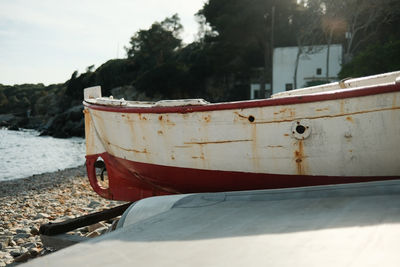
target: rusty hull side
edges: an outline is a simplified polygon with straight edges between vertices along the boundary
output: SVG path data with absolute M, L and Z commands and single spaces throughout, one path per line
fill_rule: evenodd
M 126 186 L 143 190 L 136 198 L 159 194 L 272 188 L 294 186 L 365 181 L 388 178 L 392 179 L 400 177 L 400 92 L 396 92 L 317 102 L 238 109 L 216 110 L 182 113 L 136 113 L 112 112 L 86 108 L 85 115 L 90 126 L 86 127 L 88 159 L 102 157 L 110 164 L 118 165 L 118 183 L 115 187 Z M 130 193 L 125 192 L 124 199 Z M 122 198 L 113 196 L 107 198 Z

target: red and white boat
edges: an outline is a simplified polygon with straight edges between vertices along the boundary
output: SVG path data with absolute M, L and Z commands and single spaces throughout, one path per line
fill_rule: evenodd
M 84 106 L 87 156 L 86 163 L 90 183 L 96 192 L 105 198 L 132 201 L 156 195 L 199 192 L 211 192 L 276 188 L 347 183 L 400 178 L 400 71 L 275 94 L 269 99 L 211 104 L 201 99 L 183 100 L 165 100 L 152 103 L 102 97 L 100 87 L 85 88 Z M 95 164 L 100 158 L 105 162 L 109 181 L 107 188 L 101 186 L 96 175 Z

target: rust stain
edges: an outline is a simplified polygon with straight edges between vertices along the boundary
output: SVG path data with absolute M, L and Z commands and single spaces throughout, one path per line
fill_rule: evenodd
M 303 140 L 299 140 L 298 143 L 298 150 L 295 150 L 294 155 L 297 168 L 297 174 L 300 175 L 304 175 L 305 173 L 305 169 L 304 162 L 303 162 L 305 158 L 303 143 Z
M 272 113 L 275 115 L 278 115 L 283 114 L 283 116 L 295 117 L 296 116 L 296 112 L 294 108 L 282 108 L 277 112 Z
M 161 130 L 160 130 L 156 132 L 160 135 L 163 135 L 163 131 Z
M 354 121 L 352 117 L 351 116 L 347 116 L 346 119 L 348 121 L 352 123 L 354 123 Z
M 248 116 L 240 114 L 239 112 L 234 112 L 237 116 L 241 118 L 248 119 Z
M 257 125 L 255 124 L 253 124 L 251 128 L 251 136 L 253 141 L 251 143 L 252 154 L 253 160 L 252 158 L 253 165 L 255 170 L 260 170 L 260 159 L 258 151 L 257 132 Z
M 142 151 L 134 149 L 130 150 L 136 153 L 142 153 L 147 154 L 148 153 L 146 149 L 143 149 Z
M 396 110 L 400 109 L 400 107 L 393 107 L 395 108 L 390 107 L 392 108 L 387 108 L 371 110 L 361 111 L 350 113 L 345 113 L 332 115 L 314 116 L 305 117 L 308 119 L 314 119 L 329 118 L 333 118 L 347 116 L 362 114 L 366 114 L 374 112 L 387 111 L 392 110 Z M 295 119 L 290 118 L 288 119 L 279 120 L 263 121 L 259 121 L 252 123 L 255 124 L 266 124 L 273 123 L 290 122 L 294 120 Z
M 200 156 L 192 156 L 193 159 L 200 159 L 204 160 L 205 158 L 203 154 Z
M 174 155 L 171 155 L 171 160 L 175 160 L 175 159 Z
M 344 111 L 344 103 L 345 105 L 344 100 L 340 100 L 340 113 L 342 113 L 343 115 Z
M 175 126 L 175 123 L 171 122 L 168 115 L 166 114 L 162 115 L 159 115 L 158 118 L 159 122 L 160 120 L 160 125 L 165 126 Z
M 206 144 L 221 144 L 226 143 L 243 142 L 247 142 L 254 141 L 251 139 L 245 139 L 241 140 L 229 140 L 213 141 L 209 141 L 193 142 L 184 142 L 184 144 L 197 144 L 201 145 Z
M 185 146 L 175 146 L 173 147 L 180 148 L 191 148 L 192 146 L 187 145 Z
M 209 116 L 206 116 L 203 118 L 205 122 L 206 120 L 207 123 L 211 121 L 211 115 L 207 115 Z
M 121 114 L 121 117 L 126 117 L 126 115 L 125 114 Z
M 324 111 L 328 111 L 330 109 L 328 108 L 322 108 L 318 109 L 315 109 L 315 111 L 320 112 Z
M 171 122 L 168 118 L 166 121 L 169 126 L 175 126 L 175 123 Z
M 94 150 L 94 136 L 92 136 L 91 130 L 91 126 L 92 122 L 89 110 L 85 108 L 83 111 L 84 115 L 85 125 L 86 145 L 86 151 L 88 152 Z
M 146 154 L 149 153 L 145 147 L 143 150 L 131 149 L 124 148 L 117 145 L 111 143 L 107 140 L 106 139 L 107 144 L 118 148 L 119 149 L 129 152 L 140 153 Z
M 284 134 L 284 136 L 289 136 L 289 134 Z
M 141 114 L 143 113 L 138 113 L 139 120 L 147 120 L 147 118 L 143 115 Z

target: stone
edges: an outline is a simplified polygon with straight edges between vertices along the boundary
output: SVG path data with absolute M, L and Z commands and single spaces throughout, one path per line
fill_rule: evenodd
M 18 246 L 18 248 L 15 248 L 9 251 L 9 254 L 15 258 L 16 257 L 20 256 L 22 253 L 21 254 L 21 250 Z
M 28 252 L 28 249 L 24 247 L 21 247 L 20 249 L 21 253 L 25 253 Z
M 39 230 L 36 226 L 32 226 L 34 227 L 31 227 L 30 232 L 32 235 L 39 235 Z
M 19 239 L 14 240 L 16 244 L 16 245 L 21 246 L 25 243 L 25 240 L 21 238 L 17 238 Z
M 6 266 L 6 262 L 2 260 L 0 260 L 0 267 L 5 267 Z
M 10 259 L 6 259 L 5 262 L 6 264 L 10 264 L 14 262 L 14 258 Z
M 41 219 L 50 217 L 51 216 L 45 213 L 39 213 L 33 218 L 36 219 Z
M 0 239 L 0 250 L 1 250 L 8 246 L 11 239 L 10 237 L 6 236 L 1 236 Z
M 37 244 L 33 242 L 29 242 L 22 245 L 22 247 L 24 247 L 28 249 L 29 250 L 31 248 L 36 248 L 37 246 Z
M 32 257 L 36 257 L 38 254 L 39 256 L 39 254 L 41 250 L 38 248 L 31 248 L 30 250 L 29 248 L 29 253 L 30 253 Z
M 88 205 L 89 208 L 94 208 L 100 205 L 101 203 L 97 201 L 92 200 Z
M 30 234 L 26 233 L 19 233 L 15 235 L 14 234 L 13 240 L 16 240 L 22 238 L 22 239 L 29 238 L 30 236 Z
M 33 177 L 11 181 L 0 181 L 0 194 L 6 194 L 7 198 L 0 199 L 0 259 L 8 264 L 14 261 L 14 258 L 22 256 L 21 260 L 26 257 L 25 253 L 29 251 L 32 255 L 46 253 L 50 253 L 53 251 L 47 249 L 47 244 L 43 244 L 40 238 L 39 229 L 39 225 L 48 223 L 50 219 L 55 219 L 63 221 L 84 215 L 88 213 L 99 211 L 104 208 L 110 208 L 123 203 L 114 201 L 110 201 L 100 198 L 91 190 L 90 185 L 85 175 L 85 166 L 68 170 L 40 175 Z M 89 238 L 83 237 L 88 233 L 94 232 L 91 236 L 97 236 L 105 232 L 103 227 L 110 227 L 103 223 L 90 227 L 89 232 L 87 228 L 81 228 L 73 233 L 74 237 L 67 237 L 72 240 L 71 244 L 81 242 Z M 65 247 L 66 242 L 65 239 L 56 241 Z M 74 194 L 79 197 L 73 197 Z
M 21 229 L 16 229 L 16 233 L 19 234 L 17 233 L 29 234 L 30 233 L 30 229 L 28 228 L 23 228 Z

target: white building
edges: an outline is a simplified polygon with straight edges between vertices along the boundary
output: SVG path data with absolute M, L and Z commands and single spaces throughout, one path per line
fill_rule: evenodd
M 273 66 L 273 94 L 280 92 L 294 89 L 294 77 L 296 56 L 298 51 L 298 47 L 282 47 L 274 49 Z M 301 88 L 307 86 L 308 81 L 309 82 L 326 80 L 326 73 L 327 69 L 326 65 L 327 53 L 327 45 L 321 46 L 313 46 L 313 53 L 303 53 L 300 57 L 297 73 L 297 88 Z M 329 62 L 329 70 L 328 81 L 338 81 L 337 75 L 341 69 L 342 59 L 342 45 L 336 44 L 334 45 L 330 45 Z

